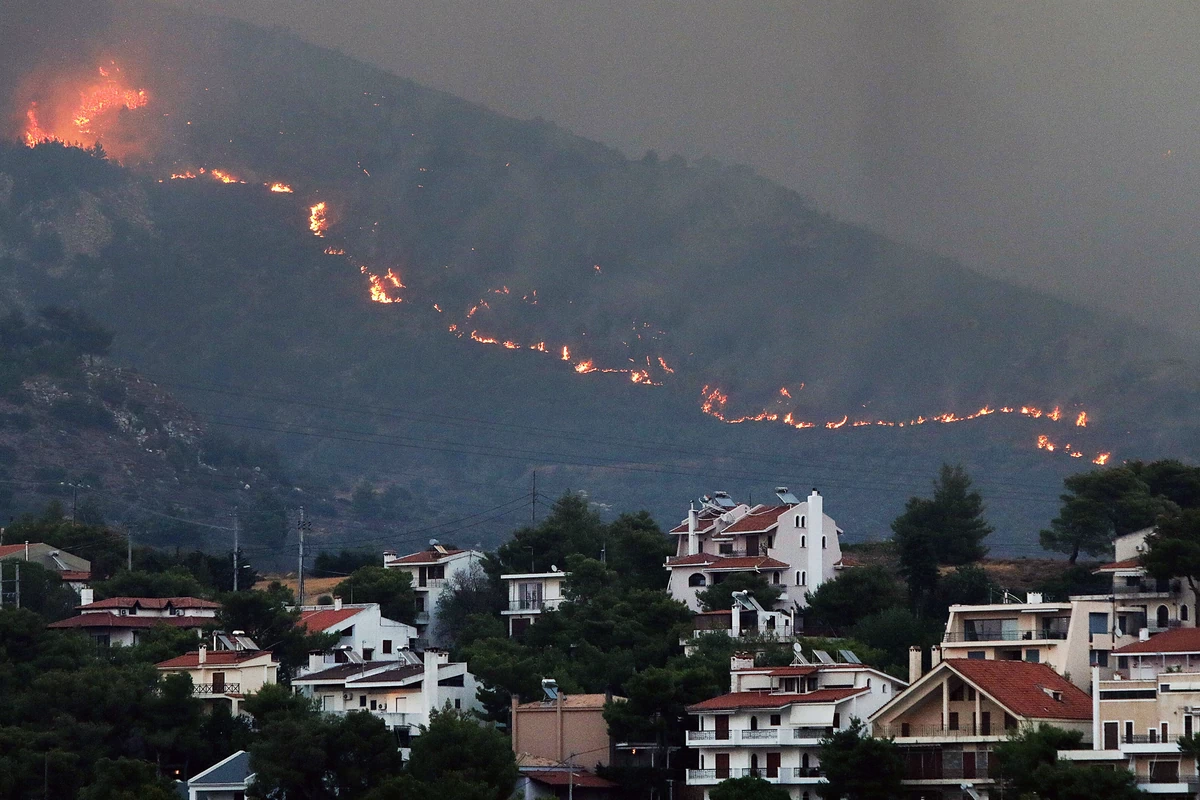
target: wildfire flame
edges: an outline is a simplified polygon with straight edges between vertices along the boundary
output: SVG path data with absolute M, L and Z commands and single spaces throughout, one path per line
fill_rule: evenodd
M 1107 452 L 1102 452 L 1095 457 L 1091 463 L 1102 466 L 1107 464 L 1112 454 Z
M 245 181 L 225 171 L 217 169 L 210 170 L 210 176 L 221 183 L 230 184 L 235 183 L 244 185 Z
M 294 193 L 292 187 L 286 184 L 278 182 L 263 185 L 269 185 L 269 191 L 276 193 Z
M 1081 411 L 1078 415 L 1074 424 L 1078 427 L 1087 427 L 1088 420 L 1088 416 L 1085 411 Z
M 146 90 L 128 88 L 116 77 L 121 71 L 114 63 L 107 68 L 98 67 L 101 80 L 80 90 L 78 104 L 66 115 L 59 115 L 70 121 L 63 124 L 45 123 L 41 115 L 37 102 L 32 102 L 26 112 L 25 143 L 31 147 L 48 140 L 67 141 L 82 141 L 89 136 L 104 138 L 100 123 L 107 120 L 113 112 L 143 108 L 149 103 L 149 96 Z
M 310 207 L 309 223 L 309 227 L 315 236 L 320 237 L 324 237 L 328 224 L 326 212 L 327 208 L 326 202 L 322 201 Z

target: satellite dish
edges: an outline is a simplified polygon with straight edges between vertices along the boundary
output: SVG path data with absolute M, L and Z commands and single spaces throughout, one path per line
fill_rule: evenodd
M 557 572 L 558 570 L 557 566 L 553 564 L 551 564 L 550 568 L 551 572 Z
M 435 546 L 439 544 L 439 540 L 435 538 L 431 538 L 429 541 L 429 545 L 431 546 Z

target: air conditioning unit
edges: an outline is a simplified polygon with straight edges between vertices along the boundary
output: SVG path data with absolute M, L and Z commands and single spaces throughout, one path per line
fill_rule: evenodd
M 385 702 L 381 702 L 377 708 L 381 711 L 386 711 L 387 709 L 387 703 Z
M 349 692 L 344 692 L 343 695 L 343 700 L 345 701 L 349 701 L 353 699 L 353 693 Z

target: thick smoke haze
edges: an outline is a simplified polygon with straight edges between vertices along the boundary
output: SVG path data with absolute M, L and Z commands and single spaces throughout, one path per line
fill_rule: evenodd
M 678 4 L 629 2 L 342 0 L 191 0 L 181 6 L 286 28 L 417 81 L 519 117 L 542 117 L 637 156 L 648 149 L 744 164 L 810 197 L 819 207 L 911 243 L 954 256 L 976 269 L 1194 336 L 1200 334 L 1200 237 L 1196 225 L 1200 171 L 1200 90 L 1192 76 L 1200 7 L 1188 2 L 1144 4 L 1077 2 L 1045 4 L 919 2 L 731 3 L 707 0 Z

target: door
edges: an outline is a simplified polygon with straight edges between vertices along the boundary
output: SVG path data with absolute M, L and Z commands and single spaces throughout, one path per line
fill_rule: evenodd
M 766 760 L 766 778 L 778 778 L 781 761 L 781 753 L 767 753 Z
M 715 756 L 715 762 L 716 778 L 720 780 L 729 778 L 729 753 L 720 753 Z
M 424 566 L 419 567 L 418 585 L 421 587 L 427 586 L 428 582 L 428 568 Z
M 962 755 L 962 777 L 965 779 L 974 779 L 976 776 L 976 753 L 973 751 L 964 751 Z
M 1103 748 L 1106 750 L 1119 750 L 1119 723 L 1116 721 L 1107 721 L 1103 723 Z
M 745 538 L 747 556 L 757 556 L 761 554 L 760 539 L 759 535 L 756 534 L 752 535 L 747 535 Z
M 225 677 L 223 672 L 214 672 L 212 678 L 212 690 L 213 694 L 224 694 Z
M 991 731 L 991 727 L 990 712 L 984 711 L 980 713 L 980 735 L 990 735 Z
M 716 727 L 716 740 L 729 740 L 729 715 L 719 715 L 715 717 Z

